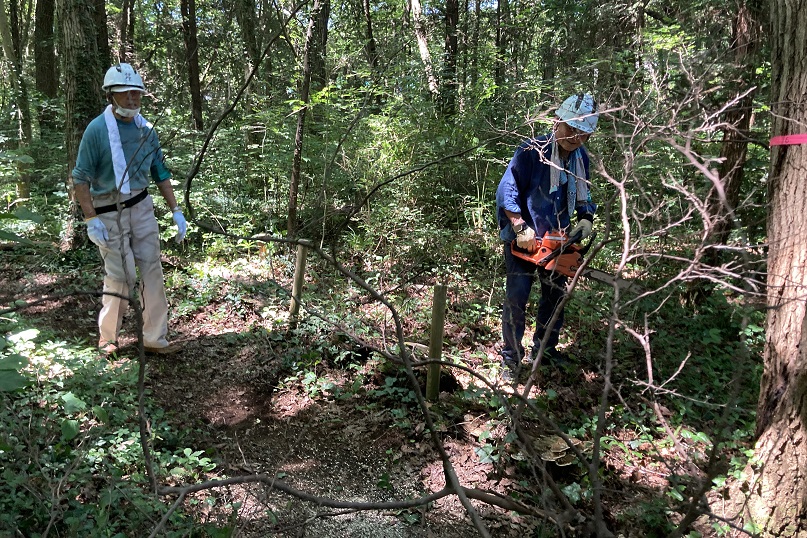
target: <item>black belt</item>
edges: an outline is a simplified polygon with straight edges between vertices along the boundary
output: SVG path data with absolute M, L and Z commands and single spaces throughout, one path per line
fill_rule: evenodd
M 120 203 L 121 208 L 130 208 L 146 198 L 148 194 L 147 189 L 143 189 L 139 194 Z M 95 208 L 95 214 L 102 214 L 110 212 L 117 211 L 118 207 L 118 204 L 112 204 L 108 205 L 102 206 Z

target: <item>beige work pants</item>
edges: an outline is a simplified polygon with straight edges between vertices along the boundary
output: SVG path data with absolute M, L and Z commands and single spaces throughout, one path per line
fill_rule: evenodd
M 101 344 L 117 341 L 124 314 L 128 306 L 128 300 L 109 294 L 114 293 L 130 298 L 137 280 L 136 269 L 140 271 L 139 293 L 143 316 L 144 346 L 158 348 L 168 346 L 167 335 L 167 322 L 168 306 L 165 293 L 163 272 L 161 267 L 159 229 L 154 213 L 153 201 L 150 195 L 132 207 L 99 215 L 110 235 L 106 247 L 99 247 L 104 264 L 105 274 L 103 290 L 102 308 L 98 319 Z M 93 203 L 96 208 L 116 202 L 117 193 L 95 197 Z M 140 190 L 120 195 L 121 202 L 138 194 Z

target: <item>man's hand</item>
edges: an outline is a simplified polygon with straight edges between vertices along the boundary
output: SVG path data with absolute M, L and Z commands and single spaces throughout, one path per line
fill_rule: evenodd
M 173 219 L 176 224 L 178 229 L 178 233 L 174 240 L 178 243 L 181 243 L 185 236 L 187 231 L 187 222 L 180 208 L 174 208 L 172 215 Z
M 516 236 L 516 242 L 518 247 L 526 250 L 530 252 L 534 251 L 536 247 L 535 234 L 534 230 L 532 228 L 525 226 Z
M 584 239 L 590 235 L 592 231 L 593 225 L 592 221 L 585 219 L 581 219 L 571 230 L 569 233 L 569 237 L 574 237 L 579 231 L 580 235 L 580 240 Z
M 94 216 L 86 221 L 88 238 L 99 247 L 107 247 L 107 242 L 109 237 L 107 228 L 98 216 Z

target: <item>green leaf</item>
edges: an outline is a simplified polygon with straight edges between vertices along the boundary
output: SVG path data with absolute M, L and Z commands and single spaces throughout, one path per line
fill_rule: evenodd
M 76 396 L 71 392 L 68 392 L 61 397 L 64 403 L 65 413 L 71 414 L 77 412 L 86 410 L 87 406 L 86 402 L 85 402 Z
M 480 463 L 494 463 L 498 461 L 499 457 L 494 446 L 490 445 L 485 445 L 473 449 L 479 458 Z
M 4 230 L 0 230 L 0 238 L 8 241 L 17 242 L 29 245 L 33 245 L 33 242 L 27 239 L 10 232 Z
M 78 435 L 79 431 L 79 421 L 70 419 L 62 422 L 61 428 L 62 436 L 64 440 L 69 441 L 73 439 Z
M 45 222 L 45 218 L 42 216 L 34 213 L 24 208 L 19 208 L 13 213 L 17 218 L 21 220 L 26 220 L 34 222 L 38 224 Z
M 8 356 L 0 358 L 0 370 L 7 370 L 18 371 L 28 365 L 29 361 L 27 358 L 17 354 L 13 354 Z
M 25 387 L 30 383 L 28 379 L 17 372 L 13 370 L 0 370 L 0 392 L 11 392 Z
M 103 423 L 109 423 L 109 416 L 108 411 L 104 407 L 96 405 L 92 407 L 93 412 L 97 419 Z

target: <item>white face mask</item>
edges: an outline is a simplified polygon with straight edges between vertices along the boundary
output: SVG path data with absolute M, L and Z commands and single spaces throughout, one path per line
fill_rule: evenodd
M 141 107 L 133 108 L 126 108 L 120 105 L 116 96 L 113 94 L 113 102 L 115 109 L 115 113 L 124 118 L 132 118 L 139 114 Z M 124 97 L 123 101 L 128 101 L 130 100 Z
M 115 112 L 122 117 L 127 118 L 132 118 L 139 114 L 140 108 L 133 109 L 123 108 L 116 105 Z

